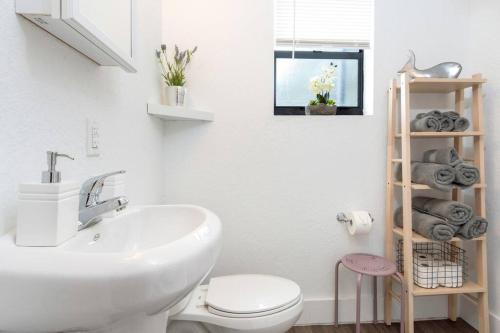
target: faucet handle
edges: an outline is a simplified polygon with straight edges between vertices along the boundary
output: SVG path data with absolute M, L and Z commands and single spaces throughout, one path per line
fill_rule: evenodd
M 124 170 L 117 171 L 108 173 L 93 177 L 84 182 L 82 186 L 80 194 L 83 196 L 86 196 L 85 204 L 88 205 L 91 201 L 96 201 L 102 191 L 105 179 L 112 176 L 126 173 L 126 171 Z
M 93 179 L 97 180 L 95 181 L 100 181 L 104 182 L 105 179 L 110 177 L 113 176 L 126 173 L 126 171 L 124 170 L 120 170 L 118 171 L 112 172 L 103 174 L 92 178 Z
M 112 176 L 113 176 L 126 173 L 126 171 L 124 170 L 119 170 L 121 171 L 117 171 L 103 174 L 92 178 L 87 181 L 88 182 L 92 183 L 92 187 L 90 189 L 89 193 L 93 193 L 94 191 L 99 190 L 99 194 L 103 186 L 106 179 Z

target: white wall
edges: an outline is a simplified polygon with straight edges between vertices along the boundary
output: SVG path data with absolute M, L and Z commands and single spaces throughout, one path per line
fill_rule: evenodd
M 500 107 L 500 40 L 498 18 L 500 11 L 500 2 L 492 0 L 471 2 L 471 36 L 468 49 L 470 67 L 474 68 L 474 72 L 479 72 L 484 74 L 488 81 L 484 89 L 485 128 L 487 133 L 486 140 L 486 181 L 488 185 L 487 192 L 487 216 L 489 220 L 488 239 L 489 288 L 490 316 L 491 332 L 500 332 L 500 287 L 498 283 L 500 274 L 500 266 L 498 258 L 500 247 L 500 226 L 498 222 L 500 215 L 498 202 L 500 201 L 500 156 L 499 152 L 500 146 L 500 133 L 498 129 L 500 118 L 498 111 Z M 462 313 L 465 318 L 472 323 L 477 323 L 477 316 L 476 307 L 464 299 Z
M 128 193 L 133 204 L 160 202 L 163 192 L 162 143 L 163 123 L 146 115 L 146 102 L 159 98 L 159 82 L 153 49 L 160 44 L 161 0 L 139 0 L 138 74 L 128 74 L 117 68 L 103 68 L 26 20 L 15 14 L 14 0 L 0 1 L 0 125 L 0 155 L 2 159 L 0 166 L 0 235 L 15 224 L 17 184 L 24 181 L 39 181 L 41 171 L 46 168 L 45 151 L 51 149 L 74 155 L 77 161 L 61 160 L 59 167 L 65 179 L 83 180 L 93 175 L 115 170 L 124 169 L 128 171 L 127 179 Z M 87 158 L 85 154 L 87 116 L 100 122 L 102 155 L 98 158 Z
M 128 193 L 133 203 L 154 203 L 162 200 L 173 203 L 196 203 L 213 209 L 224 220 L 224 251 L 213 274 L 248 272 L 276 274 L 295 279 L 303 288 L 307 301 L 305 322 L 331 322 L 332 277 L 333 261 L 344 253 L 358 251 L 382 253 L 385 176 L 386 89 L 388 81 L 405 61 L 406 49 L 414 48 L 421 67 L 445 60 L 455 60 L 469 65 L 465 72 L 484 72 L 489 79 L 485 99 L 487 130 L 488 211 L 491 222 L 497 218 L 499 156 L 494 154 L 498 149 L 500 137 L 494 130 L 499 116 L 494 111 L 499 104 L 500 69 L 497 26 L 498 3 L 492 0 L 476 2 L 469 9 L 469 1 L 400 1 L 394 0 L 376 1 L 374 88 L 374 116 L 318 118 L 272 116 L 273 73 L 272 0 L 219 0 L 208 2 L 189 0 L 165 0 L 164 37 L 167 44 L 177 43 L 184 47 L 201 46 L 190 70 L 190 92 L 194 105 L 217 113 L 213 124 L 173 123 L 167 124 L 163 135 L 163 122 L 145 116 L 145 103 L 159 98 L 157 70 L 152 51 L 160 41 L 160 0 L 139 1 L 139 74 L 127 74 L 119 69 L 98 67 L 88 59 L 14 13 L 14 0 L 0 2 L 0 125 L 0 152 L 3 160 L 0 166 L 0 234 L 14 226 L 16 187 L 20 181 L 37 181 L 45 164 L 45 150 L 54 149 L 76 155 L 77 162 L 61 161 L 59 168 L 66 179 L 83 179 L 94 174 L 123 168 L 128 171 Z M 370 210 L 378 221 L 371 235 L 353 239 L 335 221 L 335 213 L 360 208 Z M 493 222 L 490 226 L 489 258 L 492 325 L 498 325 L 500 292 L 495 284 L 500 268 L 495 259 L 499 229 Z M 102 157 L 89 159 L 85 155 L 85 121 L 87 117 L 98 120 L 101 126 Z M 421 317 L 445 316 L 443 298 L 433 302 L 425 299 L 418 308 Z M 341 295 L 345 305 L 352 305 L 354 287 L 349 274 L 343 274 Z M 463 315 L 472 322 L 474 311 L 464 303 Z M 352 321 L 352 311 L 346 311 L 341 317 Z M 469 10 L 472 22 L 469 36 Z
M 200 46 L 189 72 L 189 91 L 194 106 L 215 112 L 216 120 L 212 124 L 167 123 L 164 140 L 165 172 L 165 201 L 169 203 L 194 203 L 213 209 L 222 218 L 224 230 L 224 250 L 213 274 L 225 274 L 250 272 L 276 274 L 293 279 L 301 285 L 306 299 L 306 310 L 302 322 L 331 323 L 332 278 L 334 261 L 345 253 L 360 251 L 382 254 L 384 238 L 383 230 L 385 193 L 386 93 L 389 81 L 406 60 L 407 49 L 414 49 L 421 67 L 447 60 L 465 61 L 465 39 L 467 35 L 468 1 L 439 0 L 411 1 L 392 0 L 376 1 L 375 16 L 374 95 L 373 116 L 359 117 L 273 117 L 273 0 L 218 0 L 214 1 L 178 0 L 164 0 L 164 41 L 171 46 L 176 42 L 183 48 Z M 335 219 L 336 212 L 365 209 L 373 213 L 377 224 L 369 236 L 351 238 Z M 351 273 L 341 275 L 341 296 L 347 312 L 340 315 L 346 322 L 354 319 L 354 285 Z M 422 318 L 446 316 L 446 300 L 439 298 L 434 301 L 420 299 L 417 314 Z M 364 311 L 365 319 L 370 319 L 370 311 Z

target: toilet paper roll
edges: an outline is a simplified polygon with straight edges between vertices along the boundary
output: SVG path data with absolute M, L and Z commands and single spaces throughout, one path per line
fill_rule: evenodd
M 426 288 L 436 288 L 439 286 L 438 277 L 440 262 L 434 259 L 434 257 L 430 254 L 418 252 L 414 252 L 413 255 L 414 259 L 413 264 L 414 283 L 421 287 Z
M 365 211 L 354 211 L 348 214 L 348 218 L 350 219 L 350 223 L 347 223 L 347 228 L 351 236 L 352 235 L 365 234 L 369 233 L 371 229 L 373 224 L 372 219 L 369 213 Z
M 417 251 L 415 251 L 413 252 L 414 262 L 418 264 L 423 263 L 438 265 L 438 263 L 437 261 L 432 254 L 425 253 Z
M 462 266 L 456 263 L 448 261 L 442 261 L 439 263 L 438 282 L 442 287 L 455 288 L 463 286 L 463 270 Z
M 419 265 L 413 264 L 414 283 L 423 288 L 429 288 L 427 289 L 437 288 L 439 285 L 438 276 L 439 268 L 437 265 L 433 267 L 432 263 L 423 263 Z

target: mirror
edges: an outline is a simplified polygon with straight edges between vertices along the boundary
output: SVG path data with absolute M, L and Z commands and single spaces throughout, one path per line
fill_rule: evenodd
M 85 0 L 83 1 L 78 1 L 79 5 L 80 14 L 84 17 L 111 40 L 116 46 L 120 50 L 132 57 L 132 0 L 108 0 L 104 1 L 100 0 Z
M 63 20 L 70 25 L 97 46 L 116 63 L 129 72 L 136 72 L 134 65 L 134 38 L 135 16 L 136 11 L 135 4 L 135 0 L 61 0 L 61 11 Z

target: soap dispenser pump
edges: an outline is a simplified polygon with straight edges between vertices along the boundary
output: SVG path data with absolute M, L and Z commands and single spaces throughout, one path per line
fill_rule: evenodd
M 61 173 L 58 171 L 56 169 L 57 158 L 60 157 L 68 158 L 69 159 L 74 160 L 74 158 L 66 154 L 62 154 L 55 152 L 51 151 L 47 151 L 47 158 L 48 170 L 42 172 L 42 183 L 60 183 L 61 181 Z
M 19 185 L 16 242 L 17 246 L 57 246 L 71 238 L 77 233 L 78 227 L 79 183 L 77 182 L 61 181 L 61 173 L 55 169 L 58 157 L 63 157 L 75 160 L 71 156 L 51 151 L 47 151 L 47 155 L 48 170 L 42 172 L 42 176 L 41 183 L 25 183 Z

